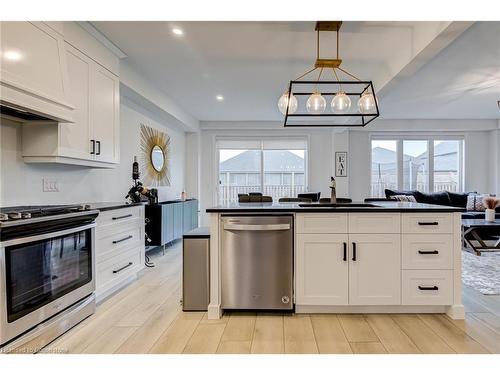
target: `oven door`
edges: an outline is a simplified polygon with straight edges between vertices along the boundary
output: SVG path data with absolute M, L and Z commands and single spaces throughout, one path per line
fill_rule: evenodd
M 75 303 L 92 294 L 95 289 L 94 272 L 94 242 L 95 222 L 74 228 L 22 238 L 13 239 L 0 243 L 0 346 L 20 335 Z

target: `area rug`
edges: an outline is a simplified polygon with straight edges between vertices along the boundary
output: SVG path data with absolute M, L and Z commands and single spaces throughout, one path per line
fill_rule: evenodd
M 462 280 L 464 284 L 486 295 L 500 295 L 500 253 L 484 253 L 480 256 L 477 256 L 467 251 L 462 251 Z

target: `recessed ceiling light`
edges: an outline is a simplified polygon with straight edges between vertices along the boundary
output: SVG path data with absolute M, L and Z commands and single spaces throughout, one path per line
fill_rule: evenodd
M 20 52 L 13 50 L 9 50 L 3 53 L 4 57 L 4 58 L 11 61 L 18 61 L 22 59 L 22 55 Z
M 179 28 L 173 28 L 172 31 L 175 35 L 179 35 L 179 36 L 184 34 L 183 30 Z
M 217 95 L 216 98 L 217 101 L 222 102 L 224 99 L 225 98 L 221 95 Z

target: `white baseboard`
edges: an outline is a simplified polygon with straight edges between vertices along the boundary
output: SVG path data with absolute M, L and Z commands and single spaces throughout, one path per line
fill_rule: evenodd
M 215 319 L 220 319 L 222 315 L 222 310 L 220 304 L 210 304 L 208 307 L 208 311 L 207 315 L 208 319 L 212 320 Z
M 345 314 L 356 313 L 430 313 L 448 313 L 448 309 L 453 306 L 321 306 L 299 305 L 295 305 L 295 312 L 299 314 L 302 313 L 341 313 Z M 453 318 L 457 320 L 461 318 Z

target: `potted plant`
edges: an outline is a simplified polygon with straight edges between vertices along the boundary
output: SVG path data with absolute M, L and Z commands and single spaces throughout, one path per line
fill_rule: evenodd
M 485 208 L 485 220 L 489 222 L 494 222 L 495 220 L 495 208 L 499 206 L 500 204 L 500 200 L 495 197 L 486 197 L 483 199 L 483 203 Z

